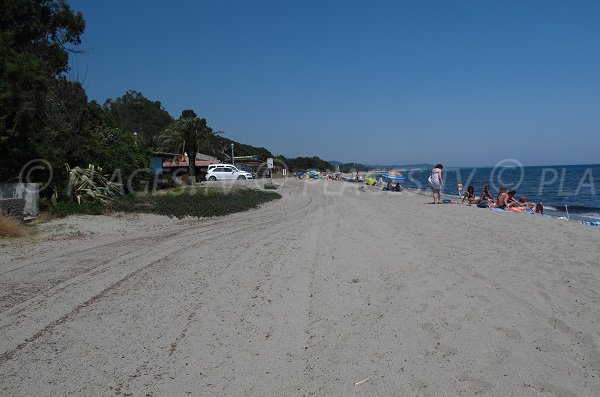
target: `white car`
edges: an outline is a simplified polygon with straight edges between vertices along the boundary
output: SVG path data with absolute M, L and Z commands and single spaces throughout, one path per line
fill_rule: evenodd
M 236 169 L 239 170 L 238 168 L 231 164 L 222 163 L 218 163 L 216 164 L 210 164 L 207 171 L 211 171 L 213 168 L 220 167 L 231 167 Z
M 215 165 L 209 165 L 208 171 L 205 178 L 209 181 L 226 180 L 238 180 L 253 179 L 252 173 L 241 171 L 232 165 L 222 164 L 217 164 Z

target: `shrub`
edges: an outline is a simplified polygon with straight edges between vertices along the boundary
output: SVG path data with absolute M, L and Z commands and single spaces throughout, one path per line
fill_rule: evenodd
M 62 201 L 50 208 L 50 215 L 61 218 L 71 215 L 101 215 L 106 213 L 107 209 L 102 203 L 98 202 L 83 202 L 80 204 L 70 201 L 66 202 Z
M 275 190 L 279 187 L 271 182 L 267 182 L 266 184 L 265 182 L 264 189 L 268 189 Z
M 109 205 L 117 195 L 122 195 L 123 189 L 122 185 L 114 182 L 110 182 L 106 176 L 102 174 L 102 168 L 94 166 L 90 164 L 86 170 L 79 167 L 75 167 L 71 169 L 67 164 L 66 167 L 69 173 L 69 193 L 80 205 L 82 202 L 98 202 L 104 205 Z
M 25 234 L 24 226 L 17 220 L 13 218 L 0 214 L 0 238 L 6 238 L 23 237 Z
M 117 211 L 130 212 L 139 212 L 152 213 L 171 217 L 182 218 L 187 216 L 198 217 L 219 216 L 248 210 L 269 201 L 281 198 L 277 192 L 267 192 L 251 189 L 236 189 L 226 193 L 217 189 L 212 190 L 179 189 L 168 193 L 131 196 L 118 200 L 114 203 L 113 209 Z

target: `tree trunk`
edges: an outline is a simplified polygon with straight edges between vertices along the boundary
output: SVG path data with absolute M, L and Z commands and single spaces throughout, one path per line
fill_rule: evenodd
M 196 151 L 188 151 L 188 162 L 189 164 L 188 173 L 191 178 L 191 179 L 195 181 L 196 171 L 196 167 L 195 163 L 196 159 Z

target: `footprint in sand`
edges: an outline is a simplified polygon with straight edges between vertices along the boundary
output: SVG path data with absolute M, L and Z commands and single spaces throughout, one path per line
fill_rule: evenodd
M 463 383 L 468 392 L 475 394 L 483 393 L 492 389 L 492 384 L 484 380 L 480 379 L 464 374 L 456 378 L 462 383 Z
M 512 329 L 504 328 L 499 326 L 495 326 L 494 329 L 499 332 L 504 334 L 510 339 L 516 340 L 520 340 L 522 338 L 520 332 L 516 330 Z

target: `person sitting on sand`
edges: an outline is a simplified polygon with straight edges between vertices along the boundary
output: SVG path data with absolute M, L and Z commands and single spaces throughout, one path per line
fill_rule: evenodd
M 465 200 L 468 200 L 468 205 L 475 204 L 477 204 L 479 201 L 475 195 L 473 186 L 469 186 L 468 185 L 467 190 L 462 199 L 462 203 L 464 204 Z
M 502 209 L 506 209 L 508 205 L 508 195 L 506 191 L 505 187 L 501 186 L 499 190 L 499 193 L 496 200 L 496 208 Z
M 480 199 L 481 201 L 486 200 L 488 200 L 492 202 L 492 204 L 495 200 L 493 196 L 491 195 L 490 190 L 490 185 L 485 185 L 482 193 Z
M 521 195 L 518 200 L 519 203 L 525 206 L 525 208 L 530 209 L 528 210 L 534 211 L 534 210 L 536 206 L 534 203 L 528 201 L 525 196 Z

